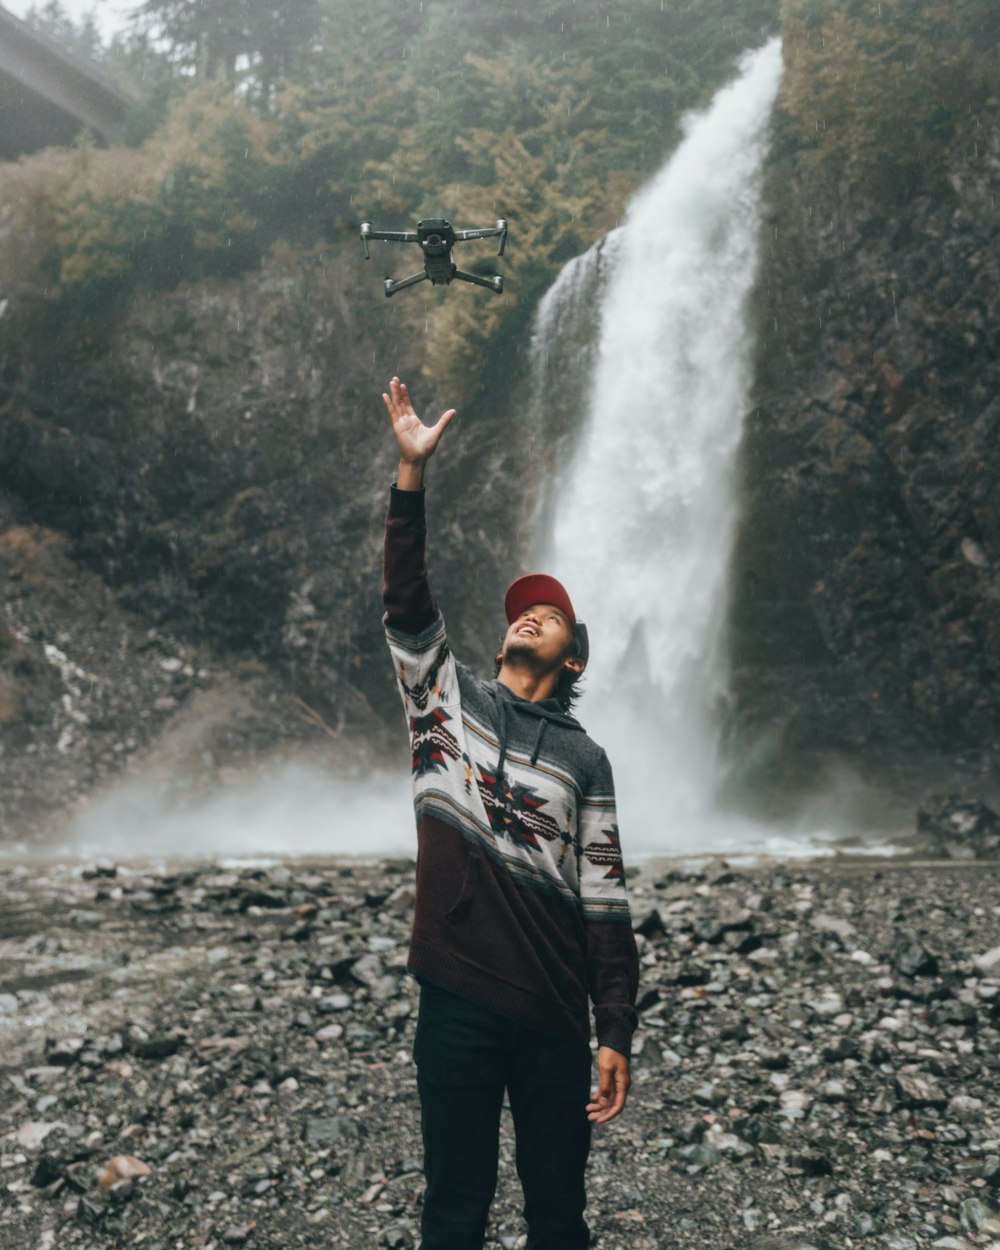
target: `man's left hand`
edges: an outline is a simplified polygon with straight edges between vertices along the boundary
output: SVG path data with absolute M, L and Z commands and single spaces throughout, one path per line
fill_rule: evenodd
M 587 1106 L 588 1118 L 593 1124 L 603 1124 L 616 1117 L 624 1107 L 630 1083 L 630 1059 L 611 1047 L 601 1046 L 598 1051 L 597 1061 L 599 1077 L 599 1088 Z

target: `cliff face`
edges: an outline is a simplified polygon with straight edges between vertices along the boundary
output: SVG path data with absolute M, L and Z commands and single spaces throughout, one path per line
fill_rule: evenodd
M 844 758 L 871 778 L 912 789 L 959 772 L 995 790 L 1000 729 L 1000 370 L 1000 100 L 972 102 L 938 161 L 902 195 L 884 198 L 820 174 L 781 140 L 789 119 L 779 111 L 776 152 L 770 175 L 764 262 L 756 309 L 759 343 L 755 393 L 743 449 L 743 520 L 734 556 L 731 627 L 733 662 L 733 746 L 745 762 L 744 779 L 771 795 L 785 787 L 816 789 L 823 760 Z
M 78 329 L 20 362 L 0 427 L 0 721 L 4 781 L 0 818 L 9 830 L 30 815 L 37 825 L 77 795 L 133 767 L 207 780 L 232 768 L 251 769 L 266 755 L 311 753 L 338 767 L 401 758 L 405 748 L 397 695 L 380 630 L 381 521 L 396 459 L 380 395 L 393 372 L 415 380 L 431 345 L 423 330 L 432 292 L 385 301 L 377 278 L 352 249 L 333 260 L 291 255 L 241 279 L 198 283 L 165 295 L 136 297 L 82 340 Z M 520 458 L 526 427 L 491 406 L 489 395 L 453 425 L 430 474 L 433 578 L 454 635 L 470 663 L 488 663 L 499 627 L 502 584 L 520 569 L 522 499 L 531 484 Z M 425 393 L 417 379 L 414 398 L 428 412 L 454 400 Z M 448 298 L 492 298 L 469 291 Z

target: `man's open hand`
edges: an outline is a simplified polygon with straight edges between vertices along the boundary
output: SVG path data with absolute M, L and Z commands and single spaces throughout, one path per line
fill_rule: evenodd
M 455 415 L 455 409 L 448 409 L 433 426 L 425 426 L 414 410 L 407 387 L 396 377 L 392 377 L 389 393 L 382 396 L 389 415 L 400 456 L 399 486 L 405 489 L 412 489 L 421 485 L 423 467 L 433 453 L 444 430 Z
M 588 1118 L 592 1123 L 603 1124 L 616 1117 L 624 1107 L 630 1083 L 630 1059 L 611 1047 L 601 1046 L 598 1051 L 597 1061 L 599 1078 L 599 1088 L 587 1106 Z

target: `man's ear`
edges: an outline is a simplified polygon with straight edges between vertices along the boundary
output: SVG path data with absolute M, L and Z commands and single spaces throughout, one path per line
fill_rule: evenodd
M 564 667 L 578 674 L 583 672 L 586 666 L 584 661 L 578 656 L 569 656 L 564 662 Z

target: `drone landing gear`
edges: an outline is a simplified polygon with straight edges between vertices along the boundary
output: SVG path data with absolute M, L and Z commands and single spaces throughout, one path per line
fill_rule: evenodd
M 477 285 L 501 294 L 503 290 L 503 275 L 494 275 L 490 277 L 484 277 L 460 271 L 456 267 L 447 279 L 438 279 L 436 284 L 444 284 L 453 280 L 458 280 Z M 384 279 L 384 291 L 386 296 L 390 297 L 398 291 L 430 279 L 429 273 L 423 272 L 402 280 Z

